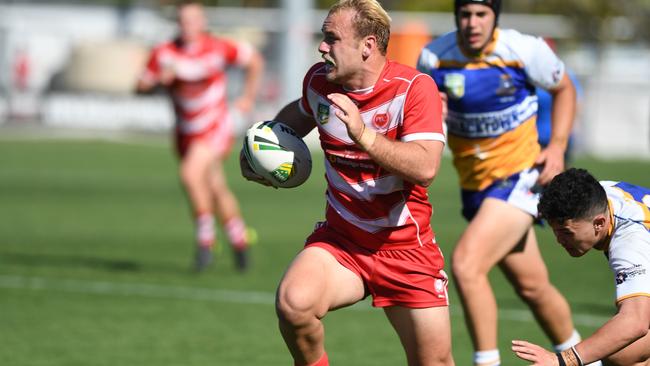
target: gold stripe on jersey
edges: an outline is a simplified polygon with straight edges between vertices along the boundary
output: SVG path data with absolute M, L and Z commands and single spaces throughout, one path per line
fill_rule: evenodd
M 650 207 L 647 206 L 642 202 L 637 201 L 631 194 L 624 190 L 619 187 L 614 186 L 613 188 L 615 188 L 619 190 L 623 195 L 625 200 L 629 202 L 632 202 L 638 205 L 643 213 L 644 218 L 642 223 L 644 227 L 648 230 L 650 230 Z
M 487 187 L 496 180 L 504 178 L 528 168 L 532 167 L 541 150 L 537 142 L 536 117 L 533 116 L 516 128 L 497 137 L 473 139 L 465 138 L 451 134 L 448 135 L 448 143 L 454 157 L 453 162 L 459 174 L 461 188 L 469 190 L 481 190 Z
M 623 296 L 620 298 L 616 299 L 616 302 L 617 304 L 624 300 L 635 297 L 650 297 L 650 293 L 640 292 L 638 293 L 634 293 Z
M 482 60 L 468 61 L 464 62 L 455 60 L 442 60 L 438 62 L 438 67 L 442 69 L 456 68 L 460 68 L 468 70 L 485 69 L 496 67 L 504 68 L 508 67 L 513 68 L 524 68 L 524 64 L 519 60 L 506 61 L 501 59 L 496 59 L 489 61 Z

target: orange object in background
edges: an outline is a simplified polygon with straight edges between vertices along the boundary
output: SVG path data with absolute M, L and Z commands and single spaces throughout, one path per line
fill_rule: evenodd
M 414 67 L 416 66 L 417 60 L 421 50 L 432 38 L 428 31 L 427 27 L 424 23 L 417 21 L 413 21 L 394 31 L 391 35 L 387 53 L 389 59 Z

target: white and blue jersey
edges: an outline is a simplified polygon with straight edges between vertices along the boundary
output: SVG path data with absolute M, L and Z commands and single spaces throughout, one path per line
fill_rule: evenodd
M 610 267 L 615 276 L 616 296 L 616 301 L 619 302 L 627 298 L 638 296 L 645 296 L 650 297 L 650 189 L 623 182 L 601 181 L 607 195 L 612 225 L 610 229 L 611 238 L 606 253 Z
M 441 91 L 448 95 L 448 115 L 446 120 L 449 146 L 454 156 L 454 164 L 458 172 L 462 189 L 470 190 L 482 190 L 498 180 L 503 179 L 531 167 L 540 151 L 535 123 L 538 108 L 535 85 L 550 90 L 558 85 L 564 74 L 565 66 L 541 38 L 525 35 L 513 30 L 502 30 L 497 28 L 490 43 L 479 57 L 472 58 L 465 54 L 458 45 L 457 32 L 450 32 L 429 43 L 421 52 L 418 62 L 418 69 L 432 77 Z

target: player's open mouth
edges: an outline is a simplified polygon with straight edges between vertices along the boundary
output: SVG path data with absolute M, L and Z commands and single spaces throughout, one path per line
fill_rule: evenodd
M 325 61 L 326 67 L 327 72 L 332 71 L 330 70 L 336 67 L 336 66 L 335 62 L 332 60 L 325 57 L 323 57 L 324 61 Z
M 469 34 L 466 36 L 469 43 L 478 43 L 481 39 L 481 34 L 479 33 L 472 33 L 474 34 Z

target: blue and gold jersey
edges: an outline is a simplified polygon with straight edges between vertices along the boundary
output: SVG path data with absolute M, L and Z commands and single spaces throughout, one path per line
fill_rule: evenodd
M 448 95 L 448 114 L 446 120 L 449 146 L 454 156 L 454 164 L 458 172 L 462 188 L 470 190 L 480 190 L 488 186 L 497 179 L 502 179 L 532 166 L 540 151 L 535 123 L 538 106 L 535 85 L 550 90 L 558 85 L 564 73 L 564 65 L 542 39 L 522 34 L 514 30 L 504 30 L 496 29 L 492 40 L 480 57 L 470 58 L 458 47 L 457 32 L 450 32 L 429 43 L 421 52 L 418 62 L 418 70 L 432 76 L 441 91 Z
M 611 238 L 606 252 L 610 267 L 614 271 L 617 302 L 636 296 L 645 296 L 650 297 L 650 189 L 623 182 L 600 181 L 607 194 L 612 225 L 610 229 Z

